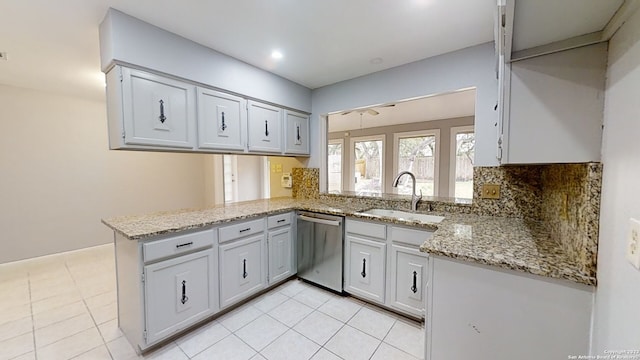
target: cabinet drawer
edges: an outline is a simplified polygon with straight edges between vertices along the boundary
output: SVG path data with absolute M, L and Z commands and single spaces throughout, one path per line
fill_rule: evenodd
M 270 216 L 268 218 L 268 227 L 269 229 L 277 227 L 291 224 L 291 213 L 284 213 L 286 214 L 281 214 Z
M 184 253 L 213 246 L 215 236 L 213 230 L 207 230 L 193 233 L 175 236 L 166 239 L 147 242 L 143 244 L 143 254 L 144 262 L 146 263 L 163 258 L 172 257 Z
M 346 232 L 349 233 L 367 236 L 368 237 L 376 238 L 380 239 L 384 241 L 386 238 L 386 225 L 379 224 L 368 222 L 358 221 L 350 219 L 347 219 L 346 224 Z
M 433 232 L 424 230 L 418 230 L 399 227 L 392 226 L 394 227 L 390 227 L 391 239 L 393 242 L 402 243 L 418 247 L 420 246 L 428 239 L 433 235 Z
M 219 228 L 219 242 L 221 243 L 244 237 L 250 235 L 262 232 L 264 231 L 264 218 L 261 219 L 239 223 Z

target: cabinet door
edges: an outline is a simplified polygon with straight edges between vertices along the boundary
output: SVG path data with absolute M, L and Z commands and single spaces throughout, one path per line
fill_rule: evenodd
M 293 243 L 291 226 L 287 226 L 280 229 L 270 231 L 268 237 L 268 241 L 269 277 L 269 284 L 273 284 L 285 279 L 295 273 L 293 266 Z
M 198 97 L 198 148 L 218 150 L 244 150 L 244 135 L 246 131 L 246 100 L 236 96 L 198 87 L 197 89 Z
M 376 302 L 384 304 L 385 280 L 386 244 L 381 242 L 368 240 L 350 235 L 346 237 L 347 245 L 346 262 L 345 266 L 346 286 L 346 291 L 355 295 L 361 296 Z
M 122 68 L 124 138 L 126 144 L 184 148 L 191 149 L 195 147 L 196 119 L 195 87 L 185 83 L 145 72 L 126 68 Z
M 282 109 L 253 101 L 249 101 L 249 111 L 248 115 L 249 129 L 249 151 L 259 152 L 282 153 L 281 131 L 282 133 Z
M 286 110 L 285 111 L 285 154 L 298 154 L 309 155 L 309 117 L 310 116 Z
M 390 280 L 388 296 L 388 304 L 393 307 L 416 316 L 424 316 L 425 301 L 424 300 L 427 277 L 427 263 L 428 259 L 426 255 L 415 248 L 400 246 L 393 244 L 391 248 Z
M 217 304 L 213 277 L 214 273 L 213 249 L 202 251 L 149 265 L 144 267 L 145 313 L 145 321 L 147 334 L 145 343 L 150 344 L 167 337 L 176 332 L 189 326 L 211 314 L 217 310 Z
M 238 241 L 224 244 L 219 246 L 220 302 L 220 306 L 223 308 L 233 304 L 242 299 L 266 287 L 266 276 L 265 235 L 261 234 Z

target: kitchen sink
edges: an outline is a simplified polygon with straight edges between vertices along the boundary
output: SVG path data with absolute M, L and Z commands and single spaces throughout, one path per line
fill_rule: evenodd
M 359 214 L 374 216 L 395 218 L 401 220 L 410 221 L 414 221 L 426 223 L 439 223 L 443 221 L 444 217 L 442 216 L 414 213 L 396 210 L 380 209 L 373 208 L 375 209 L 371 209 L 359 212 Z

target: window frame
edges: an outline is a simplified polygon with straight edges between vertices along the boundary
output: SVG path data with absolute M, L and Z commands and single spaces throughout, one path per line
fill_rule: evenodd
M 434 159 L 434 192 L 433 197 L 438 196 L 439 192 L 439 178 L 440 156 L 440 129 L 424 129 L 426 130 L 421 130 L 406 132 L 398 132 L 394 133 L 393 162 L 393 177 L 395 178 L 399 172 L 398 168 L 399 166 L 399 143 L 401 138 L 409 138 L 425 136 L 435 136 Z M 391 187 L 392 193 L 397 194 L 398 192 L 397 188 Z
M 474 143 L 475 141 L 475 125 L 467 125 L 465 126 L 458 126 L 450 128 L 450 157 L 449 161 L 450 165 L 449 178 L 449 196 L 455 199 L 455 176 L 457 157 L 457 135 L 461 133 L 474 133 Z M 474 154 L 474 161 L 475 159 L 475 152 Z
M 355 153 L 355 143 L 365 141 L 382 141 L 381 158 L 381 193 L 384 194 L 385 192 L 385 171 L 386 167 L 385 160 L 386 138 L 386 134 L 379 134 L 375 135 L 372 135 L 356 137 L 350 137 L 350 145 L 349 149 L 350 153 L 349 160 L 349 191 L 355 191 L 355 162 L 356 158 Z
M 338 138 L 334 139 L 327 139 L 327 149 L 326 153 L 327 161 L 327 180 L 326 191 L 329 192 L 329 177 L 328 158 L 329 154 L 328 149 L 329 145 L 336 144 L 341 144 L 341 160 L 340 185 L 338 191 L 342 192 L 344 188 L 344 183 L 345 157 L 345 153 L 344 138 Z

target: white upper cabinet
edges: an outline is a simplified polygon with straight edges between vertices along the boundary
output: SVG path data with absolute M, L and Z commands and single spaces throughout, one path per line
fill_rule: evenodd
M 282 109 L 277 107 L 249 100 L 248 105 L 249 109 L 248 114 L 248 124 L 249 132 L 248 149 L 250 152 L 269 153 L 282 153 Z
M 234 150 L 243 151 L 245 148 L 245 137 L 247 125 L 247 119 L 246 100 L 237 96 L 224 93 L 201 87 L 197 87 L 198 112 L 197 116 L 198 124 L 198 146 L 200 149 L 223 150 Z
M 110 130 L 110 142 L 111 148 L 176 148 L 186 150 L 195 148 L 196 126 L 196 113 L 195 86 L 179 81 L 142 71 L 116 66 L 107 75 L 108 111 Z
M 287 110 L 284 111 L 285 121 L 285 154 L 290 154 L 309 155 L 309 116 L 307 115 Z
M 605 76 L 607 56 L 607 43 L 601 43 L 512 62 L 506 65 L 503 78 L 504 94 L 502 133 L 501 143 L 503 164 L 550 163 L 572 163 L 600 161 L 600 154 L 604 101 Z

